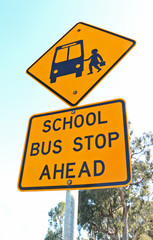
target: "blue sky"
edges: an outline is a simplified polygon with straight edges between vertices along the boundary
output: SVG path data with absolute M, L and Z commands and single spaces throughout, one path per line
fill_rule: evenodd
M 152 96 L 152 87 L 153 75 L 152 70 L 153 40 L 152 28 L 153 18 L 152 12 L 153 6 L 152 0 L 107 0 L 82 0 L 74 1 L 68 0 L 20 1 L 2 0 L 1 5 L 1 13 L 0 17 L 1 29 L 0 45 L 1 49 L 0 64 L 0 79 L 1 85 L 0 89 L 1 121 L 0 127 L 1 131 L 0 144 L 0 181 L 1 185 L 0 208 L 0 240 L 7 240 L 11 238 L 18 240 L 33 239 L 42 240 L 47 232 L 48 224 L 48 211 L 61 200 L 65 200 L 65 191 L 24 193 L 17 191 L 17 182 L 24 145 L 28 122 L 29 118 L 34 114 L 68 108 L 68 105 L 62 101 L 26 74 L 26 69 L 48 49 L 73 26 L 78 22 L 82 21 L 136 40 L 137 43 L 135 47 L 79 105 L 94 103 L 117 98 L 123 98 L 127 103 L 127 107 L 128 119 L 132 122 L 132 126 L 138 134 L 144 131 L 153 131 Z

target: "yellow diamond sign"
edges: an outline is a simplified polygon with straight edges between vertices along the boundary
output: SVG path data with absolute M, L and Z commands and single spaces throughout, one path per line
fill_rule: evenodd
M 75 106 L 97 85 L 118 62 L 128 53 L 135 44 L 135 41 L 131 39 L 125 37 L 85 23 L 81 22 L 77 24 L 57 42 L 47 51 L 35 62 L 27 69 L 27 73 L 48 89 L 59 97 L 71 106 Z
M 126 108 L 124 100 L 120 99 L 98 103 L 79 107 L 41 114 L 34 115 L 30 118 L 25 145 L 19 178 L 18 186 L 19 190 L 25 191 L 32 190 L 46 190 L 79 189 L 105 188 L 112 187 L 119 187 L 128 185 L 131 180 L 131 169 L 129 149 L 128 131 L 126 115 Z

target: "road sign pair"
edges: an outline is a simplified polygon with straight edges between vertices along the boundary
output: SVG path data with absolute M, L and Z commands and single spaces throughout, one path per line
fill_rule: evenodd
M 58 111 L 35 115 L 30 118 L 25 146 L 21 167 L 18 186 L 20 190 L 42 190 L 95 188 L 125 186 L 131 182 L 131 170 L 129 152 L 128 132 L 127 128 L 126 109 L 124 100 L 117 99 L 110 101 L 104 102 Z M 71 106 L 75 106 L 85 97 L 130 50 L 135 45 L 135 41 L 117 34 L 83 23 L 78 23 L 34 63 L 28 68 L 27 73 Z

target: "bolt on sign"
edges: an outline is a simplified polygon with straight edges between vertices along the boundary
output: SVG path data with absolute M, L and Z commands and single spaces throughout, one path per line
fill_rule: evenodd
M 76 25 L 60 39 L 47 51 L 35 62 L 27 69 L 27 73 L 44 86 L 64 101 L 71 106 L 75 106 L 93 89 L 122 58 L 129 52 L 136 42 L 128 38 L 122 36 L 88 24 L 79 22 L 81 23 L 76 24 Z
M 30 118 L 29 123 L 21 167 L 19 177 L 18 186 L 19 190 L 25 191 L 28 190 L 58 190 L 104 188 L 125 186 L 129 184 L 131 180 L 131 168 L 129 150 L 128 130 L 126 114 L 126 108 L 124 100 L 120 99 L 113 100 L 64 110 L 35 115 Z

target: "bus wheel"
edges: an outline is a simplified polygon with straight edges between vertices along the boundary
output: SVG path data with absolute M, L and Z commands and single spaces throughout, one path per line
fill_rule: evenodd
M 52 77 L 50 83 L 52 83 L 56 82 L 56 77 Z
M 82 76 L 82 71 L 78 72 L 76 72 L 76 77 L 78 77 Z

